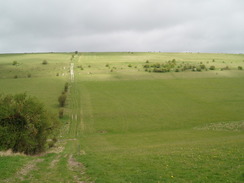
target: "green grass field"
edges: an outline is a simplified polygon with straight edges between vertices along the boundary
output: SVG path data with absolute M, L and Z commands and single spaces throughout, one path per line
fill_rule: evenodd
M 60 134 L 60 138 L 55 148 L 40 156 L 34 157 L 15 155 L 0 154 L 0 182 L 79 182 L 124 183 L 192 182 L 244 182 L 244 139 L 244 70 L 239 70 L 238 66 L 244 67 L 244 54 L 173 53 L 46 53 L 44 54 L 18 54 L 0 55 L 0 93 L 14 93 L 25 92 L 38 98 L 54 113 L 58 113 L 58 97 L 61 92 L 66 81 L 70 82 L 68 104 L 65 108 L 65 117 L 62 121 L 63 127 Z M 217 69 L 198 72 L 191 71 L 162 73 L 146 72 L 143 66 L 147 61 L 151 63 L 163 63 L 174 58 L 178 64 L 205 64 L 208 68 L 213 65 Z M 70 81 L 70 63 L 74 63 L 74 81 Z M 43 60 L 47 60 L 47 65 L 42 64 Z M 18 65 L 12 65 L 13 61 L 17 61 Z M 228 67 L 227 71 L 221 69 Z

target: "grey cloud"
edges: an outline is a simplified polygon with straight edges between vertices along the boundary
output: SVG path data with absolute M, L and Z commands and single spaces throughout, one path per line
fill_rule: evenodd
M 231 52 L 236 53 L 243 52 L 244 44 L 244 26 L 242 22 L 244 21 L 244 1 L 240 0 L 131 0 L 38 0 L 34 1 L 30 0 L 10 0 L 0 2 L 0 52 L 21 52 L 44 51 L 71 51 L 75 50 L 84 51 L 126 51 L 130 50 L 137 51 L 188 51 L 211 52 Z

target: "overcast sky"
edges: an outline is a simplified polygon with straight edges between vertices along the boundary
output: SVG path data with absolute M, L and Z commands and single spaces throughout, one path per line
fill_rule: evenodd
M 173 52 L 183 52 L 188 51 L 193 52 L 240 53 L 244 53 L 244 0 L 0 0 L 0 53 L 29 52 L 60 52 L 79 51 L 83 52 L 110 51 L 150 51 Z

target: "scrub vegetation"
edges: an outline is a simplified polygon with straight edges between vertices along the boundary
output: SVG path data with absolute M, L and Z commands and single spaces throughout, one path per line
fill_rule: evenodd
M 44 107 L 37 99 L 28 97 L 24 94 L 19 94 L 14 96 L 10 95 L 4 96 L 0 96 L 0 150 L 6 150 L 10 149 L 14 152 L 22 152 L 26 154 L 35 154 L 43 152 L 47 147 L 45 146 L 52 146 L 56 141 L 56 137 L 59 126 L 57 119 L 52 115 L 47 112 Z M 47 144 L 47 139 L 50 141 Z
M 244 54 L 173 53 L 84 53 L 78 52 L 72 53 L 20 54 L 0 54 L 0 93 L 7 95 L 13 95 L 24 92 L 29 96 L 34 96 L 43 103 L 48 111 L 55 113 L 61 122 L 61 126 L 57 141 L 52 148 L 40 156 L 29 156 L 4 151 L 0 152 L 0 182 L 99 182 L 103 183 L 136 182 L 177 182 L 181 183 L 188 182 L 244 182 L 243 154 L 244 148 L 244 100 L 244 73 L 242 69 L 244 65 Z M 60 104 L 59 97 L 65 94 L 65 106 Z M 44 60 L 49 62 L 45 65 L 41 64 Z M 27 77 L 29 73 L 32 77 Z M 12 63 L 16 60 L 17 64 Z M 18 78 L 14 79 L 15 74 Z

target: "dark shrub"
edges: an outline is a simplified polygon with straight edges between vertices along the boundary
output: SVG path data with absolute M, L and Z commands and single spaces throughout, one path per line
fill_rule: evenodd
M 58 133 L 59 123 L 57 119 L 47 111 L 41 103 L 35 98 L 29 97 L 25 94 L 20 94 L 16 95 L 8 95 L 6 96 L 0 95 L 0 149 L 3 150 L 11 149 L 15 152 L 23 152 L 26 154 L 36 154 L 44 151 L 47 143 L 47 139 L 51 139 L 55 137 Z
M 204 70 L 205 68 L 206 70 L 206 66 L 204 64 L 200 64 L 200 68 Z
M 65 94 L 68 90 L 69 84 L 70 83 L 66 82 L 64 88 L 64 89 Z
M 215 70 L 215 65 L 214 67 L 213 65 L 209 67 L 209 70 Z
M 49 64 L 48 63 L 47 60 L 43 60 L 42 64 L 45 65 Z
M 151 65 L 147 64 L 142 67 L 146 68 L 149 68 L 150 66 Z
M 198 68 L 197 66 L 196 71 L 201 72 L 201 68 L 199 66 Z
M 19 63 L 17 61 L 13 61 L 12 65 L 17 65 Z

